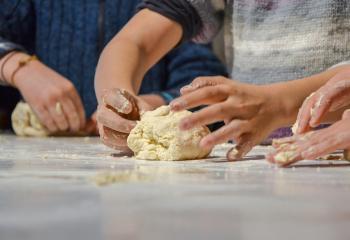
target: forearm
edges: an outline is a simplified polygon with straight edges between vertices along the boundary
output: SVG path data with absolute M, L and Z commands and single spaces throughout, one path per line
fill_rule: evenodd
M 97 66 L 95 78 L 95 89 L 98 100 L 99 100 L 104 90 L 116 88 L 124 89 L 135 95 L 137 94 L 136 83 L 140 82 L 141 77 L 145 71 L 145 67 L 141 60 L 141 50 L 134 44 L 126 40 L 121 40 L 117 38 L 113 40 L 105 49 L 101 55 L 99 62 Z
M 273 95 L 273 98 L 280 102 L 280 109 L 282 116 L 281 126 L 290 126 L 295 122 L 299 109 L 304 101 L 309 95 L 317 90 L 338 73 L 344 70 L 349 66 L 340 66 L 306 78 L 291 81 L 269 85 L 263 86 L 267 92 Z M 324 121 L 332 121 L 340 114 L 334 114 L 334 116 L 330 115 Z
M 138 91 L 144 76 L 150 67 L 154 65 L 157 61 L 174 47 L 180 41 L 182 34 L 182 29 L 178 24 L 156 13 L 147 10 L 143 10 L 138 13 L 106 47 L 101 56 L 96 70 L 95 83 L 96 96 L 100 100 L 102 94 L 105 89 L 120 88 L 127 90 L 136 95 Z

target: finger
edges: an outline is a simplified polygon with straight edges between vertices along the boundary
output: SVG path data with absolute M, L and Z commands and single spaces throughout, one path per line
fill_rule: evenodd
M 179 126 L 181 130 L 187 130 L 197 126 L 201 126 L 221 121 L 225 119 L 230 111 L 234 112 L 227 103 L 219 103 L 221 104 L 216 104 L 206 107 L 199 111 L 195 112 L 181 121 Z
M 113 89 L 105 94 L 103 97 L 103 102 L 107 105 L 111 106 L 113 108 L 118 112 L 123 114 L 127 114 L 131 113 L 133 109 L 132 102 L 128 100 L 132 97 L 131 96 L 127 91 L 119 89 Z
M 315 105 L 315 113 L 312 117 L 310 121 L 310 125 L 314 127 L 316 127 L 320 123 L 322 118 L 325 114 L 327 112 L 332 108 L 332 112 L 333 111 L 337 110 L 345 104 L 345 106 L 350 103 L 347 102 L 350 89 L 350 81 L 341 81 L 330 87 L 326 86 L 324 92 L 319 98 Z
M 60 102 L 62 105 L 63 112 L 65 116 L 65 117 L 68 121 L 69 125 L 69 129 L 73 132 L 77 132 L 83 128 L 81 127 L 85 127 L 85 125 L 81 125 L 80 118 L 78 111 L 73 103 L 70 98 L 65 98 L 60 101 Z
M 77 112 L 79 121 L 79 129 L 85 128 L 84 127 L 86 123 L 86 119 L 84 107 L 80 97 L 78 93 L 74 87 L 74 85 L 69 92 L 70 94 L 70 99 L 73 104 L 75 109 L 76 109 L 75 112 Z
M 327 154 L 329 154 L 335 151 L 340 147 L 341 143 L 337 142 L 332 142 L 327 140 L 324 142 L 318 142 L 317 144 L 311 145 L 308 149 L 304 150 L 301 154 L 302 158 L 305 159 L 312 160 Z
M 332 112 L 336 111 L 340 109 L 350 105 L 350 94 L 345 94 L 347 95 L 339 96 L 338 98 L 334 99 L 334 100 L 329 108 L 329 111 Z
M 287 144 L 293 144 L 297 142 L 304 141 L 308 140 L 315 132 L 308 132 L 308 133 L 300 135 L 292 135 L 294 136 L 284 138 L 276 139 L 273 140 L 272 145 L 275 148 L 279 148 Z
M 51 116 L 59 130 L 63 132 L 68 130 L 69 128 L 69 124 L 66 118 L 62 108 L 62 104 L 60 102 L 56 102 L 58 103 L 54 106 L 52 106 L 48 107 L 48 110 Z
M 180 111 L 186 109 L 193 108 L 198 106 L 211 104 L 219 102 L 227 99 L 228 95 L 227 91 L 227 87 L 223 85 L 219 85 L 215 86 L 209 87 L 204 87 L 190 93 L 182 96 L 174 100 L 170 103 L 170 106 L 173 111 Z
M 336 111 L 350 104 L 350 80 L 343 80 L 339 82 L 338 82 L 333 86 L 332 87 L 332 91 L 334 92 L 335 96 L 332 101 L 329 111 Z
M 272 144 L 272 145 L 274 148 L 278 148 L 282 146 L 283 145 L 293 143 L 298 139 L 298 135 L 292 135 L 294 136 L 283 138 L 277 139 L 273 139 Z
M 98 111 L 97 114 L 97 121 L 101 124 L 109 128 L 118 132 L 127 133 L 129 133 L 136 125 L 136 121 L 127 120 L 110 109 L 105 106 L 100 106 Z
M 223 83 L 227 80 L 223 77 L 215 76 L 217 77 L 201 77 L 197 78 L 190 84 L 180 89 L 180 93 L 183 95 L 194 91 L 200 88 L 210 86 L 215 86 Z
M 312 127 L 317 127 L 320 123 L 322 118 L 328 111 L 331 105 L 332 101 L 333 100 L 329 98 L 332 96 L 328 95 L 320 95 L 317 99 L 314 106 L 312 110 L 312 112 L 309 125 Z
M 350 109 L 346 109 L 348 110 L 345 110 L 342 116 L 342 118 L 343 120 L 350 119 Z
M 283 146 L 282 146 L 278 149 L 274 153 L 271 157 L 273 158 L 272 161 L 271 160 L 269 161 L 274 163 L 281 167 L 285 167 L 290 165 L 301 160 L 302 160 L 301 154 L 299 148 L 298 150 L 299 145 L 296 143 L 292 144 L 287 144 Z
M 314 102 L 314 94 L 316 93 L 312 93 L 309 97 L 307 97 L 303 103 L 301 108 L 300 108 L 296 124 L 296 132 L 297 134 L 301 134 L 309 130 L 309 123 L 311 116 L 311 109 L 313 108 Z
M 122 151 L 125 151 L 130 148 L 127 147 L 127 140 L 128 134 L 123 133 L 119 133 L 113 130 L 103 126 L 102 129 L 101 131 L 100 129 L 100 137 L 103 143 L 109 147 L 114 149 Z
M 253 139 L 250 134 L 246 134 L 241 137 L 241 141 L 238 142 L 236 146 L 227 152 L 227 159 L 230 161 L 234 161 L 241 160 L 254 146 L 258 143 L 257 139 Z
M 50 133 L 54 133 L 58 131 L 58 128 L 55 123 L 49 112 L 46 108 L 41 108 L 37 110 L 34 107 L 33 109 L 38 117 L 40 121 L 47 129 Z
M 316 131 L 319 133 L 314 135 L 312 140 L 310 139 L 307 144 L 303 147 L 301 154 L 304 159 L 315 159 L 322 156 L 326 154 L 332 153 L 334 151 L 348 147 L 349 135 L 346 131 L 344 132 L 342 128 L 338 128 L 337 124 L 328 128 Z
M 243 122 L 240 120 L 236 120 L 229 123 L 229 124 L 222 127 L 216 131 L 208 135 L 201 140 L 200 145 L 202 147 L 207 149 L 211 149 L 213 147 L 218 144 L 224 143 L 232 139 L 233 135 L 240 135 L 243 129 L 242 124 Z

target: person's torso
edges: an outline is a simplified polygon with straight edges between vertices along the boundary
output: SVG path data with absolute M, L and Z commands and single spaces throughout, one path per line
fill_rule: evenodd
M 232 19 L 226 22 L 233 24 L 227 30 L 226 36 L 230 43 L 225 45 L 231 47 L 228 51 L 232 66 L 232 77 L 238 80 L 251 83 L 263 84 L 300 78 L 321 72 L 342 61 L 350 60 L 350 2 L 346 0 L 255 0 L 251 1 L 243 0 L 231 0 L 229 6 Z

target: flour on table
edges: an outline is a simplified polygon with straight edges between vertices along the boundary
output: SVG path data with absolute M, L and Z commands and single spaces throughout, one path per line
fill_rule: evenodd
M 19 102 L 13 112 L 11 118 L 12 122 L 12 126 L 15 132 L 18 136 L 28 136 L 41 137 L 45 137 L 49 135 L 49 133 L 46 129 L 41 123 L 40 121 L 35 114 L 32 109 L 27 103 Z
M 135 154 L 135 157 L 139 159 L 156 160 L 182 160 L 199 159 L 208 156 L 211 150 L 202 149 L 198 146 L 201 139 L 210 133 L 209 129 L 205 126 L 198 127 L 185 131 L 180 131 L 179 124 L 182 119 L 192 114 L 192 113 L 188 111 L 174 112 L 170 111 L 170 106 L 163 106 L 155 110 L 144 113 L 134 129 L 131 132 L 127 140 L 128 146 Z

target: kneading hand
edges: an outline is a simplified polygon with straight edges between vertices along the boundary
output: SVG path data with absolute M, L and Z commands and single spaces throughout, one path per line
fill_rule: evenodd
M 342 120 L 338 121 L 328 128 L 304 134 L 278 140 L 274 141 L 274 148 L 276 149 L 267 155 L 267 159 L 269 162 L 277 164 L 281 166 L 287 166 L 298 161 L 306 159 L 315 159 L 324 155 L 329 154 L 339 149 L 350 149 L 350 132 L 349 128 L 350 122 L 350 110 L 346 110 L 343 114 Z
M 205 148 L 210 148 L 217 144 L 223 143 L 233 139 L 237 144 L 236 148 L 229 151 L 227 155 L 229 160 L 236 160 L 241 158 L 247 153 L 256 145 L 266 138 L 268 134 L 280 126 L 280 119 L 277 115 L 281 112 L 278 100 L 274 100 L 272 94 L 268 92 L 268 89 L 261 86 L 252 85 L 240 83 L 223 77 L 207 77 L 194 80 L 192 84 L 181 89 L 182 96 L 171 103 L 172 110 L 177 111 L 188 109 L 202 105 L 210 105 L 184 119 L 180 124 L 180 128 L 184 130 L 192 128 L 196 126 L 205 125 L 220 121 L 224 121 L 226 125 L 202 139 L 200 145 Z
M 334 112 L 347 106 L 350 105 L 350 74 L 349 70 L 339 73 L 329 80 L 327 83 L 314 93 L 309 96 L 304 102 L 300 110 L 298 116 L 295 126 L 295 133 L 299 134 L 304 133 L 313 128 L 318 126 L 321 122 L 326 113 L 330 112 Z
M 104 144 L 112 148 L 123 151 L 127 151 L 128 149 L 126 141 L 130 131 L 134 128 L 136 124 L 136 120 L 140 120 L 140 114 L 145 111 L 151 110 L 151 106 L 144 101 L 139 97 L 137 97 L 124 90 L 119 89 L 106 90 L 102 97 L 102 101 L 98 108 L 97 115 L 97 119 L 100 137 Z
M 77 132 L 85 127 L 85 114 L 83 104 L 77 91 L 72 83 L 61 75 L 46 66 L 38 61 L 33 61 L 27 66 L 20 70 L 15 76 L 14 83 L 26 101 L 33 109 L 44 126 L 48 129 L 51 134 L 59 131 L 66 131 Z

